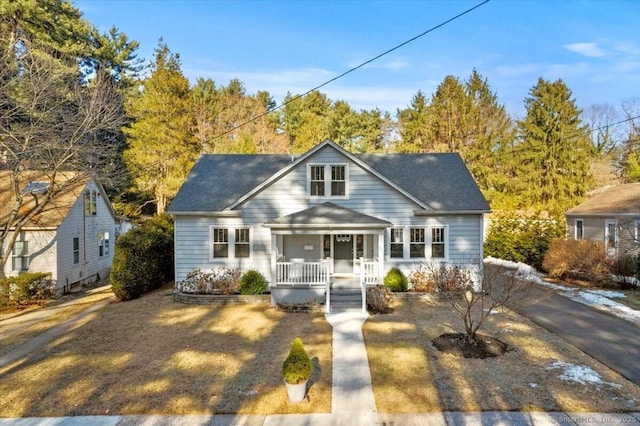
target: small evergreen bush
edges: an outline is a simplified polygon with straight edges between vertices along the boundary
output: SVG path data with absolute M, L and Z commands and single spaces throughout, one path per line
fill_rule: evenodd
M 110 277 L 110 282 L 114 293 L 119 300 L 124 301 L 135 299 L 148 292 L 160 287 L 172 279 L 174 274 L 174 266 L 173 221 L 169 215 L 157 215 L 121 236 L 116 240 L 114 257 Z
M 298 336 L 292 341 L 289 353 L 282 366 L 282 374 L 286 382 L 290 384 L 299 384 L 310 378 L 312 373 L 312 363 L 303 345 L 302 341 Z
M 402 271 L 397 267 L 392 267 L 387 273 L 384 278 L 383 282 L 384 286 L 388 288 L 393 292 L 406 292 L 408 287 L 408 280 Z
M 243 274 L 240 280 L 239 290 L 240 294 L 247 295 L 258 295 L 266 293 L 268 285 L 267 281 L 263 275 L 259 271 L 255 270 L 249 270 Z

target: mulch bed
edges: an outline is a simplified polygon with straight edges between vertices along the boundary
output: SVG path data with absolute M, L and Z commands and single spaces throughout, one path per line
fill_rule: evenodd
M 462 356 L 466 358 L 482 359 L 500 356 L 511 349 L 508 345 L 498 339 L 485 335 L 477 335 L 473 341 L 469 341 L 464 333 L 445 333 L 432 340 L 432 344 L 440 351 L 446 353 Z

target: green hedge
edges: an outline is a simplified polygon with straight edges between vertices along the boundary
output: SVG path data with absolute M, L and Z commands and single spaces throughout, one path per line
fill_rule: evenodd
M 548 217 L 541 213 L 525 215 L 515 212 L 503 212 L 494 216 L 485 240 L 484 249 L 485 255 L 509 261 L 525 263 L 537 269 L 541 270 L 545 254 L 551 242 L 556 239 L 565 236 L 565 222 L 563 217 Z
M 169 215 L 157 215 L 118 238 L 115 247 L 114 258 L 110 275 L 110 282 L 114 293 L 119 300 L 124 301 L 135 299 L 146 293 L 162 286 L 174 277 L 174 245 L 173 222 Z

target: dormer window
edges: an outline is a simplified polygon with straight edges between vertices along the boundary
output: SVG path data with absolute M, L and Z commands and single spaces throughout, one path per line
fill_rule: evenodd
M 308 166 L 308 193 L 310 197 L 337 197 L 346 198 L 348 195 L 348 168 L 346 164 L 325 164 L 321 165 L 313 164 Z

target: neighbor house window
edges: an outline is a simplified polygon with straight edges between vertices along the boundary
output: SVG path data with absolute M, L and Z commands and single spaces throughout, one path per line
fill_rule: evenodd
M 584 229 L 583 220 L 581 219 L 576 219 L 575 222 L 575 238 L 576 240 L 580 240 L 584 238 Z
M 348 169 L 347 165 L 310 165 L 308 168 L 308 180 L 309 196 L 314 197 L 346 197 L 348 193 L 348 187 L 347 183 L 348 177 Z
M 235 231 L 235 258 L 243 258 L 250 257 L 250 228 L 237 228 Z
M 425 238 L 425 228 L 410 228 L 410 258 L 425 258 L 425 245 L 426 241 Z
M 109 254 L 109 233 L 107 232 L 103 232 L 99 233 L 99 255 L 100 257 L 105 256 Z
M 87 190 L 85 193 L 84 203 L 85 205 L 85 216 L 91 216 L 97 214 L 97 191 L 93 190 Z
M 12 271 L 27 271 L 29 268 L 29 258 L 28 241 L 15 241 L 12 252 Z
M 435 227 L 431 229 L 431 258 L 445 258 L 445 227 Z
M 403 258 L 403 228 L 392 228 L 390 236 L 390 258 Z
M 80 250 L 79 237 L 74 237 L 73 240 L 73 263 L 74 265 L 79 264 L 80 258 Z
M 213 228 L 213 258 L 225 258 L 229 256 L 229 248 L 228 229 L 224 228 Z

